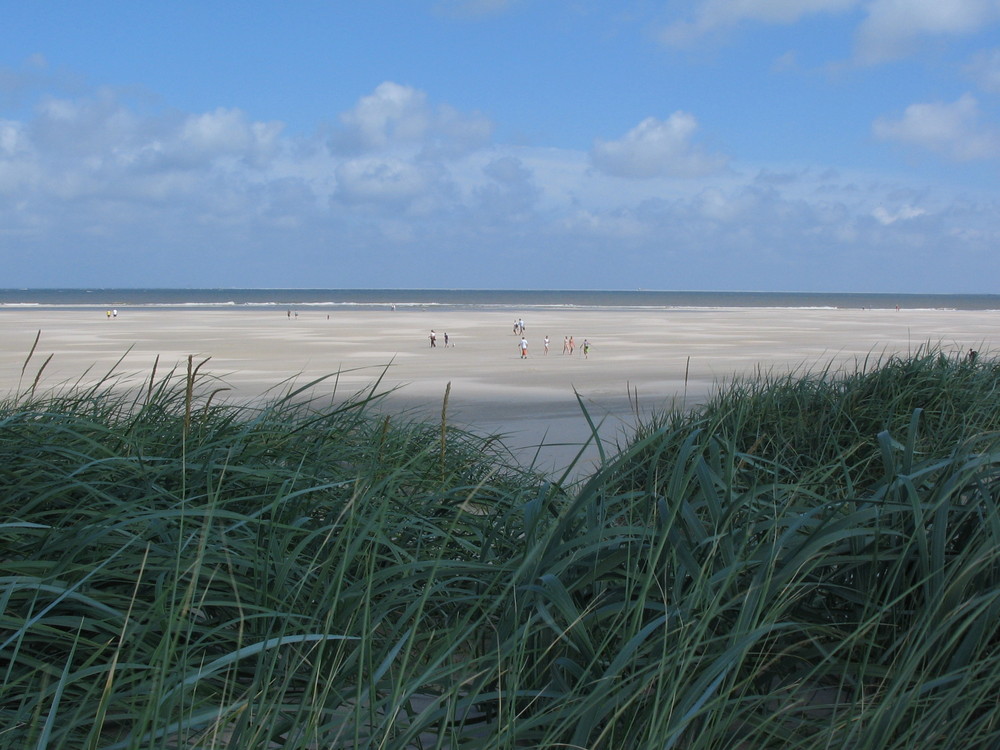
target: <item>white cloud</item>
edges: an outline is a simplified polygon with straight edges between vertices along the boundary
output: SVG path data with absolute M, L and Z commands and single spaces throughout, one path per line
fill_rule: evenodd
M 873 131 L 878 138 L 898 142 L 925 149 L 958 161 L 995 158 L 1000 157 L 1000 132 L 983 123 L 977 100 L 968 93 L 952 103 L 933 102 L 913 104 L 907 107 L 900 119 L 880 118 L 874 122 Z
M 14 201 L 22 200 L 30 189 L 32 184 L 38 181 L 41 176 L 37 161 L 37 156 L 32 153 L 32 145 L 21 123 L 10 121 L 0 120 L 0 196 Z
M 391 157 L 361 157 L 342 162 L 334 169 L 338 185 L 333 198 L 346 204 L 363 204 L 377 212 L 384 211 L 387 218 L 400 210 L 405 210 L 413 214 L 425 214 L 438 208 L 451 189 L 447 176 L 434 165 L 413 162 Z
M 896 58 L 908 53 L 920 37 L 942 35 L 964 35 L 978 32 L 1000 20 L 1000 0 L 872 0 L 867 6 L 867 16 L 857 31 L 858 55 L 863 62 L 875 63 Z
M 656 232 L 656 224 L 644 219 L 635 212 L 630 210 L 609 211 L 597 209 L 578 209 L 564 219 L 562 228 L 569 234 L 587 242 L 600 241 L 608 241 L 616 243 L 647 240 Z
M 1000 93 L 1000 47 L 991 50 L 983 51 L 973 56 L 965 69 L 967 73 L 973 77 L 982 90 L 992 93 Z
M 365 158 L 349 160 L 339 165 L 336 172 L 340 194 L 348 199 L 357 200 L 394 201 L 407 200 L 422 193 L 425 186 L 421 174 L 413 165 L 397 159 L 376 159 Z
M 517 157 L 505 156 L 490 161 L 483 169 L 484 173 L 497 182 L 506 186 L 522 187 L 531 181 L 531 173 Z
M 82 154 L 102 152 L 113 144 L 120 145 L 130 143 L 141 137 L 139 122 L 135 113 L 122 103 L 114 90 L 102 89 L 87 97 L 67 98 L 43 97 L 35 107 L 36 116 L 25 125 L 34 146 L 45 153 L 58 152 L 69 157 Z
M 433 119 L 432 141 L 425 144 L 425 149 L 443 155 L 459 154 L 486 145 L 491 139 L 494 125 L 484 116 L 477 113 L 466 114 L 446 105 L 438 106 Z
M 1000 20 L 1000 0 L 699 0 L 690 18 L 672 23 L 663 30 L 661 37 L 665 43 L 676 45 L 688 44 L 708 34 L 731 28 L 745 22 L 779 25 L 791 25 L 810 15 L 823 14 L 842 14 L 859 10 L 865 15 L 855 31 L 858 60 L 869 65 L 897 58 L 910 52 L 921 39 L 930 36 L 956 36 L 977 33 Z
M 535 183 L 534 174 L 517 156 L 506 155 L 492 159 L 482 169 L 482 173 L 488 178 L 488 182 L 478 186 L 472 191 L 477 204 L 477 215 L 482 221 L 493 222 L 523 221 L 532 216 L 536 209 L 540 193 Z
M 926 210 L 908 205 L 903 205 L 892 213 L 883 206 L 879 205 L 872 212 L 873 217 L 881 224 L 887 226 L 897 222 L 909 220 L 925 215 Z
M 659 120 L 652 117 L 646 118 L 619 140 L 613 141 L 597 140 L 591 151 L 591 160 L 599 170 L 615 176 L 633 178 L 649 178 L 663 176 L 697 177 L 716 172 L 725 167 L 726 159 L 718 155 L 709 155 L 691 141 L 698 127 L 697 120 L 689 113 L 679 111 L 674 113 L 666 120 Z
M 487 118 L 475 113 L 464 115 L 449 106 L 431 107 L 424 91 L 392 82 L 383 82 L 371 94 L 363 97 L 353 109 L 341 115 L 342 128 L 332 135 L 331 144 L 335 150 L 351 153 L 386 150 L 401 147 L 422 147 L 432 148 L 446 142 L 454 149 L 479 145 L 487 141 L 493 129 Z
M 362 98 L 354 109 L 341 115 L 341 120 L 345 127 L 347 137 L 353 139 L 362 149 L 380 149 L 392 142 L 408 142 L 419 141 L 427 131 L 430 117 L 425 94 L 415 89 L 390 82 L 386 82 L 379 85 L 373 93 Z
M 273 147 L 284 126 L 279 123 L 251 123 L 241 110 L 219 108 L 212 112 L 189 116 L 183 121 L 178 134 L 178 141 L 186 147 L 201 153 L 210 153 L 215 154 L 266 151 Z
M 10 156 L 25 150 L 26 146 L 26 140 L 23 132 L 23 128 L 19 122 L 0 120 L 0 154 Z
M 746 20 L 772 24 L 791 24 L 805 16 L 820 13 L 838 13 L 855 7 L 861 0 L 702 0 L 697 6 L 692 20 L 674 22 L 663 31 L 662 39 L 669 44 L 685 44 L 708 33 L 736 26 Z

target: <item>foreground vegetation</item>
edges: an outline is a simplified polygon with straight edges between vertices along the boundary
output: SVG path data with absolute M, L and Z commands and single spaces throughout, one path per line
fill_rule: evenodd
M 999 364 L 982 356 L 974 365 L 929 352 L 859 364 L 854 372 L 762 376 L 734 383 L 702 407 L 650 419 L 592 474 L 572 484 L 516 466 L 497 441 L 380 414 L 371 394 L 334 406 L 305 401 L 301 390 L 251 407 L 220 403 L 211 381 L 192 372 L 161 376 L 132 391 L 110 382 L 39 395 L 29 387 L 0 406 L 0 671 L 0 748 L 873 748 L 988 748 L 1000 746 L 1000 510 Z

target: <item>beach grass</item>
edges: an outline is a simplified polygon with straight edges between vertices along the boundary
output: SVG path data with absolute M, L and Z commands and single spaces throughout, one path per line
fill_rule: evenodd
M 0 748 L 873 748 L 988 748 L 1000 745 L 1000 508 L 1000 446 L 996 389 L 999 364 L 986 356 L 971 364 L 930 350 L 862 362 L 854 369 L 740 379 L 694 410 L 663 413 L 639 426 L 596 470 L 573 482 L 516 464 L 501 442 L 452 428 L 443 403 L 440 423 L 429 424 L 382 412 L 377 387 L 347 399 L 309 399 L 309 384 L 251 405 L 231 405 L 192 361 L 186 372 L 155 373 L 138 389 L 114 381 L 42 393 L 29 384 L 0 405 L 0 478 L 4 508 L 0 530 Z

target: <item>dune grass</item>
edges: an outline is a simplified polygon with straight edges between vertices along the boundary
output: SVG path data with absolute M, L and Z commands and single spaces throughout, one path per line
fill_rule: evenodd
M 663 414 L 639 427 L 597 471 L 572 485 L 516 465 L 498 442 L 440 425 L 384 416 L 371 392 L 341 403 L 309 401 L 304 388 L 248 407 L 221 402 L 212 379 L 197 372 L 154 374 L 140 389 L 109 382 L 40 395 L 32 385 L 0 406 L 0 670 L 0 748 L 873 748 L 988 748 L 1000 745 L 1000 510 L 997 363 L 983 356 L 973 366 L 927 351 L 858 365 L 853 373 L 802 373 L 736 382 L 695 411 Z

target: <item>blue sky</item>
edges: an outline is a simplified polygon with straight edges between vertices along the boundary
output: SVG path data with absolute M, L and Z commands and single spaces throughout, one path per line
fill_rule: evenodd
M 40 2 L 4 4 L 0 31 L 0 254 L 4 287 L 177 286 L 632 289 L 996 293 L 1000 285 L 1000 0 L 398 0 L 270 2 Z

